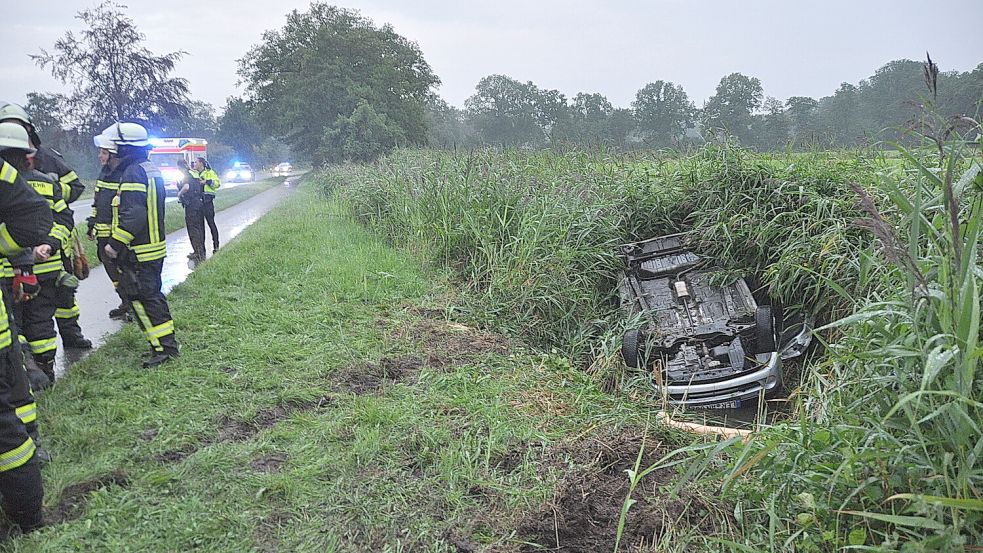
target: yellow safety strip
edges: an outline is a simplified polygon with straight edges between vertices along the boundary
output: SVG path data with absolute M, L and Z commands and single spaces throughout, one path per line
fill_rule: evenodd
M 56 350 L 57 348 L 57 337 L 51 337 L 51 338 L 29 341 L 28 343 L 32 353 L 37 355 Z
M 34 265 L 33 270 L 34 274 L 38 275 L 45 274 L 49 274 L 53 272 L 58 272 L 64 269 L 64 265 L 62 259 L 61 254 L 56 252 L 55 254 L 50 257 L 47 261 L 40 263 Z
M 158 338 L 150 334 L 149 331 L 153 326 L 149 318 L 141 301 L 137 300 L 131 300 L 131 304 L 133 307 L 146 338 L 153 348 L 157 351 L 163 351 L 163 349 Z
M 62 199 L 55 202 L 51 205 L 51 209 L 56 213 L 60 213 L 64 211 L 64 210 L 68 208 L 68 204 Z
M 136 183 L 120 183 L 118 190 L 121 192 L 131 191 L 136 192 L 140 192 L 145 193 L 148 188 L 146 184 Z
M 148 330 L 147 335 L 158 339 L 168 335 L 173 334 L 175 330 L 173 320 L 169 320 L 161 324 L 153 327 Z
M 0 473 L 18 468 L 28 462 L 34 454 L 36 447 L 32 439 L 29 436 L 24 443 L 12 450 L 0 454 Z
M 68 184 L 78 179 L 77 175 L 74 171 L 70 171 L 58 179 L 63 184 Z
M 11 165 L 4 160 L 1 168 L 0 166 L 0 180 L 10 183 L 14 183 L 18 174 L 17 170 Z
M 149 243 L 153 243 L 160 242 L 160 238 L 157 199 L 157 187 L 153 185 L 147 185 L 147 205 L 148 221 Z
M 14 239 L 7 228 L 6 223 L 0 223 L 0 251 L 5 255 L 11 255 L 19 253 L 23 249 Z
M 0 333 L 0 350 L 8 347 L 12 345 L 12 341 L 11 334 L 9 328 L 4 328 Z
M 37 418 L 37 405 L 34 401 L 24 406 L 16 407 L 15 411 L 16 415 L 25 425 L 35 421 Z
M 119 188 L 119 183 L 115 182 L 109 182 L 105 181 L 97 180 L 95 186 L 98 191 L 99 189 L 117 191 Z
M 134 235 L 128 232 L 120 227 L 116 226 L 112 231 L 111 235 L 113 239 L 115 239 L 127 245 L 134 239 Z
M 77 302 L 70 308 L 56 308 L 55 314 L 55 318 L 60 319 L 70 319 L 78 317 L 80 314 L 80 309 Z

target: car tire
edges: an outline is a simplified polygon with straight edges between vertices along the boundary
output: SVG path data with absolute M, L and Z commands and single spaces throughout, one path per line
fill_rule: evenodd
M 775 319 L 772 310 L 771 306 L 759 306 L 755 313 L 755 353 L 763 353 L 776 351 Z
M 622 354 L 623 360 L 628 367 L 633 368 L 639 368 L 644 364 L 642 360 L 644 344 L 644 336 L 639 329 L 630 329 L 623 335 Z

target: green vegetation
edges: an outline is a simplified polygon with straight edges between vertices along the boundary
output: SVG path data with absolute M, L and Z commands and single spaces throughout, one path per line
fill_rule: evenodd
M 954 142 L 918 153 L 900 148 L 900 159 L 820 153 L 765 157 L 730 147 L 709 146 L 689 158 L 664 159 L 577 152 L 562 154 L 478 151 L 465 154 L 401 151 L 369 167 L 344 167 L 327 171 L 319 181 L 326 194 L 341 197 L 354 217 L 392 241 L 449 270 L 465 292 L 459 309 L 473 320 L 525 336 L 534 343 L 570 351 L 580 367 L 590 366 L 603 384 L 621 384 L 620 394 L 651 396 L 650 375 L 626 372 L 617 360 L 619 316 L 611 300 L 617 243 L 686 229 L 700 236 L 702 250 L 728 268 L 745 271 L 776 301 L 806 306 L 828 324 L 817 334 L 827 350 L 804 369 L 790 419 L 765 428 L 745 444 L 729 441 L 692 464 L 683 481 L 702 473 L 736 507 L 733 533 L 714 542 L 725 549 L 822 551 L 864 545 L 890 550 L 905 544 L 913 550 L 955 550 L 981 539 L 980 469 L 976 460 L 983 440 L 983 386 L 975 375 L 981 367 L 979 230 L 982 204 L 979 155 Z M 956 130 L 927 117 L 926 125 L 938 125 L 937 137 Z
M 137 551 L 387 551 L 534 550 L 530 542 L 553 548 L 556 541 L 581 550 L 611 550 L 626 484 L 623 469 L 631 468 L 644 441 L 645 463 L 684 442 L 647 424 L 654 414 L 627 399 L 604 393 L 561 356 L 533 353 L 501 336 L 449 321 L 446 306 L 453 303 L 441 274 L 422 271 L 416 262 L 345 219 L 341 210 L 303 187 L 280 208 L 257 222 L 172 292 L 170 301 L 183 349 L 182 358 L 156 371 L 137 369 L 144 340 L 130 324 L 41 397 L 41 427 L 55 461 L 44 470 L 49 528 L 4 544 L 8 551 L 132 550 Z M 628 536 L 635 540 L 651 529 L 660 529 L 660 550 L 693 551 L 704 540 L 699 534 L 729 527 L 731 515 L 698 489 L 687 489 L 679 499 L 657 493 L 655 485 L 672 474 L 660 471 L 644 481 L 636 491 L 646 510 L 628 514 Z M 693 521 L 697 528 L 675 527 L 676 518 Z
M 222 190 L 216 195 L 215 204 L 216 212 L 229 208 L 273 187 L 283 182 L 284 178 L 280 177 L 275 177 L 251 183 L 240 185 L 234 188 Z M 171 202 L 166 205 L 165 214 L 165 227 L 167 234 L 185 227 L 184 209 L 177 202 Z M 96 243 L 80 235 L 80 241 L 89 260 L 90 266 L 94 267 L 101 264 L 96 251 Z M 84 233 L 86 228 L 84 223 L 77 228 L 80 233 Z M 206 240 L 209 235 L 206 228 Z

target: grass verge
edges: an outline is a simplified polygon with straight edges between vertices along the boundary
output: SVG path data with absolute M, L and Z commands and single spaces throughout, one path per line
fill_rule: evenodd
M 128 325 L 41 398 L 41 429 L 55 461 L 45 469 L 47 529 L 5 543 L 7 551 L 133 550 L 138 551 L 612 551 L 621 509 L 629 484 L 626 474 L 640 453 L 646 466 L 683 441 L 651 423 L 652 412 L 628 398 L 608 396 L 563 357 L 532 352 L 506 338 L 448 320 L 445 280 L 346 219 L 335 203 L 316 201 L 313 191 L 301 188 L 178 286 L 169 297 L 184 355 L 159 371 L 137 369 L 144 342 L 134 326 Z M 729 510 L 695 487 L 672 494 L 660 491 L 675 473 L 665 468 L 649 475 L 632 497 L 638 501 L 628 514 L 621 550 L 688 551 L 705 547 L 702 535 L 722 533 L 731 522 Z

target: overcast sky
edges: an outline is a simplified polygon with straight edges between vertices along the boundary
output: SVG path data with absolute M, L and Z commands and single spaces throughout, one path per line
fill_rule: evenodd
M 841 82 L 857 83 L 889 60 L 904 58 L 922 60 L 927 49 L 944 70 L 970 71 L 983 61 L 983 0 L 810 0 L 611 0 L 607 2 L 572 0 L 431 1 L 416 3 L 393 0 L 351 0 L 338 4 L 359 10 L 378 24 L 391 23 L 399 33 L 417 42 L 441 81 L 440 94 L 453 105 L 462 106 L 481 76 L 501 73 L 573 96 L 578 92 L 602 92 L 617 106 L 627 106 L 642 85 L 660 79 L 680 83 L 698 106 L 712 93 L 721 76 L 737 71 L 761 79 L 766 95 L 782 99 L 798 95 L 820 97 L 831 94 Z M 229 95 L 241 93 L 237 85 L 236 60 L 261 39 L 262 31 L 284 25 L 286 12 L 309 5 L 305 0 L 129 0 L 129 13 L 147 36 L 148 45 L 154 52 L 187 51 L 175 74 L 189 79 L 194 96 L 221 108 Z M 23 102 L 28 91 L 62 91 L 62 86 L 27 57 L 52 45 L 66 30 L 80 28 L 74 13 L 96 1 L 34 0 L 24 2 L 4 1 L 4 33 L 0 56 L 0 99 Z

